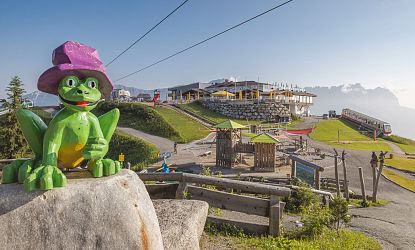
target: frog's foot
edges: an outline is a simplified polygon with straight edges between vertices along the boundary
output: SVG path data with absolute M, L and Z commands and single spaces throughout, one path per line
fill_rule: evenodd
M 1 182 L 2 184 L 6 184 L 18 182 L 18 177 L 20 165 L 21 167 L 25 161 L 25 160 L 18 159 L 5 166 L 2 171 L 2 178 Z
M 45 165 L 41 165 L 34 170 L 24 181 L 24 187 L 25 191 L 29 192 L 38 189 L 45 190 L 49 190 L 55 187 L 62 187 L 66 186 L 67 182 L 66 176 L 62 172 L 58 167 L 49 165 L 43 166 Z
M 103 160 L 98 160 L 94 162 L 91 162 L 91 163 L 88 167 L 89 170 L 94 178 L 95 177 L 109 176 L 119 172 L 121 168 L 121 164 L 117 161 L 114 161 L 110 159 L 101 159 Z

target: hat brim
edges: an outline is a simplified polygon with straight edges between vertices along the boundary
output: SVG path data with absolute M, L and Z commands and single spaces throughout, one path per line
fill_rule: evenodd
M 105 73 L 94 68 L 82 65 L 65 64 L 61 64 L 51 68 L 47 70 L 39 77 L 37 85 L 40 91 L 56 95 L 58 95 L 58 87 L 62 79 L 67 76 L 72 75 L 76 76 L 81 79 L 88 77 L 93 77 L 97 79 L 99 83 L 98 85 L 102 96 L 106 98 L 110 96 L 113 86 L 111 81 Z

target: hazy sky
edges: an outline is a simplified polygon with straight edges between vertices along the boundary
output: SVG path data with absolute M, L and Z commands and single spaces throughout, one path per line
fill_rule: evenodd
M 369 88 L 380 86 L 391 88 L 398 95 L 402 104 L 415 107 L 412 101 L 415 91 L 415 50 L 415 0 L 350 0 L 346 1 L 320 0 L 296 0 L 289 4 L 256 20 L 172 59 L 124 80 L 118 83 L 143 88 L 155 88 L 199 81 L 204 81 L 233 76 L 241 79 L 291 83 L 303 86 L 348 84 L 358 82 Z M 67 40 L 75 40 L 97 48 L 103 61 L 107 62 L 183 1 L 182 0 L 122 1 L 3 1 L 0 5 L 0 89 L 4 89 L 13 75 L 19 75 L 29 92 L 35 90 L 37 79 L 42 72 L 51 66 L 52 50 Z M 114 80 L 135 70 L 143 67 L 278 4 L 284 1 L 258 0 L 191 0 L 152 33 L 108 68 L 109 75 Z M 0 97 L 4 97 L 4 91 L 0 91 Z

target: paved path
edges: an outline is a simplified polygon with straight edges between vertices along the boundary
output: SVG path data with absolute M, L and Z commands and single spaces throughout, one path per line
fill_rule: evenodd
M 155 145 L 158 149 L 159 149 L 160 153 L 167 152 L 173 152 L 174 148 L 174 142 L 168 139 L 161 137 L 149 134 L 146 133 L 135 129 L 123 127 L 118 127 L 119 130 L 128 134 L 135 136 Z
M 389 141 L 385 141 L 387 140 L 383 141 L 388 144 L 390 146 L 394 153 L 398 154 L 405 155 L 405 152 L 403 151 L 402 150 L 400 147 L 393 143 Z
M 201 164 L 201 158 L 197 156 L 199 156 L 207 151 L 212 150 L 209 146 L 209 144 L 204 144 L 204 142 L 211 141 L 214 139 L 215 135 L 214 133 L 210 133 L 207 137 L 200 140 L 194 141 L 187 144 L 178 144 L 177 148 L 178 150 L 177 154 L 173 154 L 170 158 L 167 159 L 167 163 L 181 166 L 186 165 L 197 165 Z M 169 152 L 173 153 L 174 149 L 174 142 L 168 139 L 159 136 L 151 135 L 141 131 L 135 129 L 123 127 L 118 127 L 119 130 L 130 135 L 137 137 L 155 145 L 159 149 L 160 153 Z M 159 166 L 162 164 L 159 162 L 152 165 L 153 166 Z
M 382 176 L 379 182 L 378 198 L 391 202 L 385 206 L 354 209 L 350 211 L 353 216 L 350 226 L 355 229 L 361 231 L 378 239 L 382 244 L 385 249 L 414 249 L 415 243 L 415 193 L 408 191 L 389 181 Z M 364 175 L 366 190 L 367 195 L 372 195 L 372 170 L 369 163 L 371 158 L 371 152 L 367 151 L 362 151 L 346 150 L 347 175 L 350 182 L 350 189 L 356 193 L 361 195 L 360 181 L 358 173 L 358 167 L 362 167 Z M 320 148 L 324 153 L 333 154 L 333 147 L 326 145 L 326 144 L 310 140 L 310 144 L 314 147 Z M 322 177 L 329 177 L 334 178 L 334 168 L 326 168 L 322 174 Z M 343 172 L 340 166 L 339 171 L 340 178 L 343 178 Z M 342 148 L 337 150 L 341 152 Z

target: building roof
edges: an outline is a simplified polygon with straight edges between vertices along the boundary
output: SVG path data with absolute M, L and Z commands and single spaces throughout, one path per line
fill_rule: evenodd
M 254 81 L 240 81 L 238 82 L 226 81 L 222 83 L 217 83 L 213 85 L 207 87 L 207 89 L 212 88 L 230 87 L 235 86 L 251 86 L 268 85 L 268 83 L 262 83 Z
M 151 98 L 151 95 L 147 93 L 139 93 L 137 96 L 137 98 Z
M 193 88 L 194 89 L 190 89 L 182 93 L 184 95 L 188 93 L 189 92 L 194 92 L 198 93 L 197 92 L 205 94 L 209 94 L 211 93 L 203 89 Z
M 224 129 L 238 129 L 245 128 L 245 126 L 231 120 L 227 120 L 225 121 L 220 123 L 214 126 L 215 128 Z
M 279 140 L 275 138 L 271 135 L 267 133 L 262 133 L 264 134 L 261 134 L 252 138 L 251 141 L 251 142 L 256 143 L 270 143 L 275 144 L 279 142 Z

